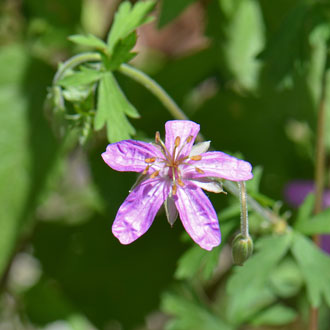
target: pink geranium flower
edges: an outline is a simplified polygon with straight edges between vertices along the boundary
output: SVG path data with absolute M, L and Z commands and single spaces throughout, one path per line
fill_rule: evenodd
M 221 235 L 217 215 L 211 203 L 201 189 L 218 193 L 222 191 L 221 184 L 213 178 L 220 178 L 235 181 L 244 181 L 252 178 L 251 165 L 247 162 L 228 155 L 222 152 L 206 152 L 210 143 L 206 141 L 192 146 L 201 126 L 191 121 L 175 120 L 169 121 L 165 124 L 166 135 L 164 144 L 157 131 L 155 144 L 132 140 L 126 140 L 108 145 L 106 150 L 102 155 L 105 162 L 114 170 L 140 172 L 142 176 L 138 183 L 132 190 L 119 209 L 112 227 L 113 234 L 117 237 L 122 244 L 129 244 L 144 234 L 150 227 L 160 207 L 164 203 L 168 221 L 172 226 L 178 214 L 184 227 L 193 240 L 203 248 L 209 250 L 221 243 Z

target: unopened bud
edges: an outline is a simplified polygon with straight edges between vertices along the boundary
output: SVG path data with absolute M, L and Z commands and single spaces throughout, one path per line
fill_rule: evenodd
M 246 237 L 245 238 L 242 234 L 238 234 L 233 241 L 232 246 L 232 252 L 233 260 L 236 265 L 238 265 L 242 266 L 247 259 L 252 255 L 253 249 L 253 242 L 250 236 Z

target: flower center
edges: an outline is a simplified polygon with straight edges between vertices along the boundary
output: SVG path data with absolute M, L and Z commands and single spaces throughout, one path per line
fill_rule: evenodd
M 163 141 L 161 140 L 159 132 L 156 132 L 155 141 L 156 144 L 159 145 L 164 156 L 160 162 L 164 163 L 168 170 L 168 175 L 172 181 L 172 195 L 175 195 L 177 191 L 177 184 L 184 188 L 184 183 L 182 179 L 182 175 L 179 166 L 182 164 L 188 164 L 186 161 L 187 159 L 195 161 L 198 161 L 202 159 L 202 156 L 198 155 L 192 156 L 182 156 L 182 151 L 185 146 L 192 141 L 193 137 L 190 135 L 180 147 L 181 141 L 180 135 L 176 137 L 174 143 L 174 148 L 171 154 Z M 155 162 L 157 158 L 153 157 L 151 158 L 146 158 L 145 161 L 147 165 L 142 173 L 147 174 L 149 170 Z M 150 176 L 150 178 L 156 178 L 159 174 L 159 170 L 155 170 Z M 204 172 L 200 169 L 195 166 L 195 170 L 200 173 Z

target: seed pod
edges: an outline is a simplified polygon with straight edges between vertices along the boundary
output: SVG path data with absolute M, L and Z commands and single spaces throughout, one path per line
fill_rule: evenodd
M 252 255 L 253 249 L 253 242 L 250 236 L 246 237 L 245 238 L 242 234 L 238 234 L 233 241 L 232 246 L 232 252 L 233 262 L 237 265 L 243 266 L 244 262 Z

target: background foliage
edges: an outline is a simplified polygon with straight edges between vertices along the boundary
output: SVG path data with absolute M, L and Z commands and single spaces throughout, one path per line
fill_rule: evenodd
M 309 306 L 319 307 L 319 329 L 327 329 L 330 322 L 330 258 L 311 242 L 310 235 L 330 233 L 330 209 L 313 216 L 313 195 L 309 196 L 297 212 L 286 204 L 283 192 L 286 184 L 295 179 L 314 179 L 317 114 L 322 97 L 327 111 L 325 141 L 328 156 L 330 149 L 330 103 L 328 78 L 330 23 L 330 3 L 326 1 L 291 0 L 287 1 L 243 0 L 175 0 L 122 2 L 115 0 L 9 0 L 1 2 L 0 39 L 0 202 L 0 272 L 1 276 L 0 329 L 307 329 Z M 239 227 L 239 201 L 232 195 L 209 195 L 219 215 L 223 244 L 209 252 L 199 249 L 184 232 L 179 221 L 170 229 L 162 210 L 147 234 L 129 246 L 122 246 L 113 236 L 110 229 L 117 210 L 135 180 L 135 174 L 112 172 L 99 157 L 108 143 L 128 138 L 150 140 L 171 116 L 162 103 L 143 86 L 125 74 L 125 63 L 145 72 L 162 86 L 191 119 L 199 123 L 206 140 L 212 140 L 213 148 L 243 157 L 253 164 L 255 177 L 247 186 L 249 195 L 271 211 L 271 220 L 250 209 L 250 230 L 255 242 L 255 252 L 243 267 L 232 266 L 230 244 Z M 55 75 L 59 65 L 74 54 L 95 53 L 97 58 Z M 330 173 L 327 165 L 324 185 L 330 187 Z

